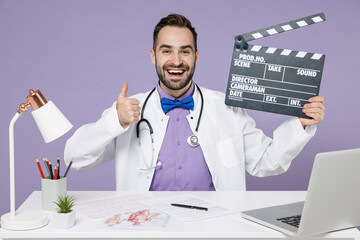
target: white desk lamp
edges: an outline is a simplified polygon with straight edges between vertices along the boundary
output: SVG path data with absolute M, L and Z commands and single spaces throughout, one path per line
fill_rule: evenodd
M 58 138 L 67 132 L 72 128 L 72 125 L 60 111 L 51 100 L 48 103 L 39 90 L 35 91 L 29 89 L 29 96 L 26 97 L 27 102 L 20 105 L 19 109 L 11 121 L 9 127 L 10 167 L 10 212 L 1 216 L 1 227 L 5 229 L 14 230 L 25 230 L 39 228 L 46 226 L 49 220 L 48 220 L 47 214 L 41 211 L 15 211 L 15 179 L 14 156 L 14 124 L 23 112 L 27 111 L 30 106 L 33 108 L 32 115 L 44 139 L 45 143 L 48 143 Z

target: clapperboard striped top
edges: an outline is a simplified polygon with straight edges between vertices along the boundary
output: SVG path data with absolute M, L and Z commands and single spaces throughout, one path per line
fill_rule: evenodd
M 242 35 L 245 41 L 249 41 L 269 36 L 287 31 L 299 28 L 313 24 L 327 20 L 326 19 L 324 13 L 320 13 L 314 15 L 287 22 L 262 29 L 255 31 L 243 34 Z

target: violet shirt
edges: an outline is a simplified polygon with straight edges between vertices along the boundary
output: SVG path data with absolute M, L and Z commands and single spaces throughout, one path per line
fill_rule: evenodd
M 188 109 L 181 107 L 176 107 L 165 114 L 170 117 L 168 123 L 162 146 L 161 147 L 157 161 L 162 165 L 156 168 L 149 191 L 211 191 L 215 190 L 209 170 L 204 158 L 200 145 L 194 148 L 189 146 L 186 139 L 193 133 L 186 117 L 190 112 Z M 182 96 L 176 99 L 168 94 L 158 85 L 157 90 L 160 96 L 160 99 L 164 97 L 174 100 L 181 100 L 193 94 L 194 90 L 194 84 L 193 82 L 188 91 Z M 194 104 L 202 104 L 200 102 Z M 199 127 L 201 127 L 201 122 Z

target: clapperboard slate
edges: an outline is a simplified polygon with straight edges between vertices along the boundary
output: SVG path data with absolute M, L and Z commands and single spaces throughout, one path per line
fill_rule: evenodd
M 253 45 L 246 43 L 249 41 L 269 36 L 321 22 L 326 20 L 324 13 L 321 13 L 302 18 L 255 31 L 236 36 L 235 40 L 225 102 L 226 105 L 258 110 L 282 114 L 309 118 L 302 111 L 303 106 L 307 103 L 309 98 L 318 95 L 324 63 L 325 55 L 321 54 L 298 51 Z

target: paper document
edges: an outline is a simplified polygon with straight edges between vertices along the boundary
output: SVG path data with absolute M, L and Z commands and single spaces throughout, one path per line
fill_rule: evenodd
M 139 201 L 142 200 L 149 199 L 143 195 L 135 194 L 131 195 L 115 196 L 111 197 L 101 198 L 85 201 L 80 201 L 75 204 L 74 209 L 90 218 L 102 218 L 111 216 L 115 213 L 130 211 L 144 207 L 141 204 L 139 207 Z
M 174 216 L 178 217 L 182 220 L 188 222 L 197 221 L 226 215 L 236 213 L 236 211 L 231 210 L 196 197 L 189 195 L 183 195 L 185 196 L 180 196 L 163 198 L 159 198 L 148 200 L 141 201 L 145 204 L 157 209 Z M 194 206 L 198 206 L 208 208 L 208 211 L 171 206 L 172 203 L 189 205 Z
M 161 211 L 152 208 L 140 202 L 140 200 L 149 199 L 148 197 L 137 194 L 130 195 L 116 196 L 96 199 L 87 201 L 79 201 L 74 208 L 80 213 L 85 215 L 90 218 L 94 218 L 98 219 L 98 227 L 102 228 L 123 229 L 145 229 L 147 230 L 163 228 L 167 227 L 171 217 L 167 214 Z

